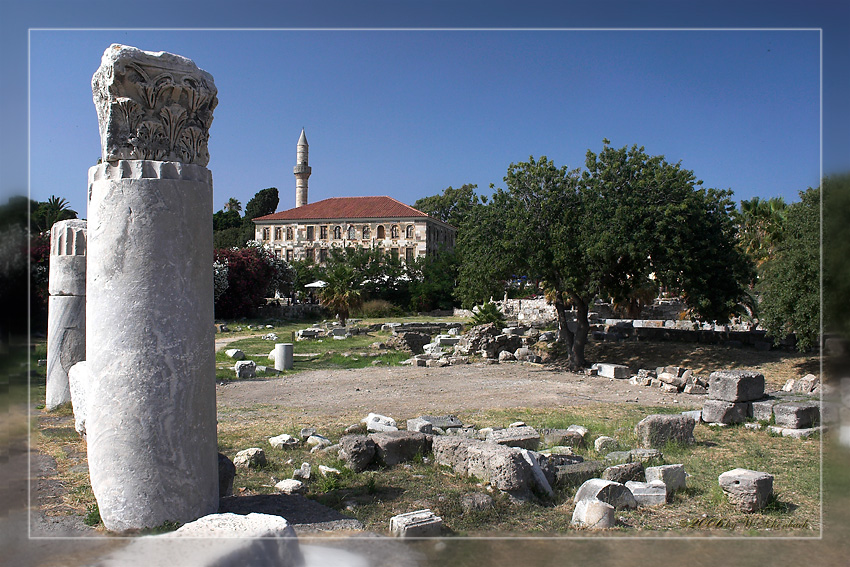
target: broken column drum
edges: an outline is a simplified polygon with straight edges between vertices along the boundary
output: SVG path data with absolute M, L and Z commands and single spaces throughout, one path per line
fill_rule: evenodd
M 87 364 L 92 376 L 87 403 L 87 445 L 91 484 L 106 529 L 122 531 L 158 526 L 167 521 L 186 523 L 217 510 L 219 496 L 216 433 L 212 221 L 212 178 L 208 168 L 207 140 L 217 93 L 212 77 L 186 58 L 167 53 L 154 53 L 114 44 L 107 49 L 91 82 L 101 133 L 102 163 L 89 169 L 87 304 Z
M 48 290 L 48 327 L 45 406 L 49 411 L 71 400 L 68 372 L 73 365 L 85 359 L 86 253 L 86 221 L 75 219 L 56 222 L 51 229 Z

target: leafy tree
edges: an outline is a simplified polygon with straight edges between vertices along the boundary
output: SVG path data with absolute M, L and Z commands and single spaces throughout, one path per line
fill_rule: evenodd
M 787 210 L 783 240 L 777 247 L 774 259 L 767 263 L 759 285 L 762 296 L 762 302 L 760 308 L 762 324 L 777 342 L 793 331 L 796 335 L 798 348 L 802 351 L 818 344 L 820 328 L 820 188 L 810 188 L 800 194 L 800 201 L 789 206 Z
M 226 286 L 219 282 L 218 289 L 220 293 L 216 299 L 215 308 L 216 317 L 231 318 L 250 315 L 256 312 L 257 308 L 265 303 L 265 299 L 274 294 L 275 290 L 287 291 L 294 275 L 286 262 L 276 258 L 266 249 L 257 242 L 249 242 L 246 247 L 237 249 L 219 249 L 215 251 L 214 266 L 218 265 L 219 278 L 226 265 Z
M 455 306 L 454 293 L 460 266 L 458 253 L 453 250 L 441 250 L 436 254 L 419 258 L 415 262 L 408 266 L 408 272 L 410 279 L 410 308 L 414 311 L 431 311 L 435 309 L 450 309 Z
M 478 186 L 474 184 L 465 184 L 456 190 L 450 186 L 444 190 L 442 194 L 418 199 L 412 206 L 432 217 L 447 223 L 457 228 L 462 227 L 476 206 L 485 202 L 486 198 L 476 195 L 475 190 Z
M 543 281 L 558 313 L 559 339 L 569 354 L 571 368 L 586 367 L 584 352 L 589 329 L 588 312 L 594 298 L 600 295 L 625 303 L 634 292 L 654 283 L 681 292 L 695 315 L 710 320 L 726 320 L 735 310 L 753 271 L 751 265 L 736 245 L 736 230 L 732 216 L 731 192 L 700 188 L 692 172 L 667 162 L 662 156 L 648 156 L 642 147 L 614 149 L 606 139 L 599 154 L 588 151 L 583 172 L 556 166 L 546 158 L 510 165 L 505 180 L 508 189 L 497 189 L 490 203 L 467 226 L 467 234 L 459 238 L 465 265 L 461 268 L 460 295 L 466 301 L 482 294 L 474 287 L 521 274 Z M 575 309 L 576 331 L 570 330 L 568 308 Z
M 220 231 L 232 228 L 240 228 L 242 225 L 242 219 L 237 211 L 233 210 L 228 211 L 219 211 L 213 214 L 213 231 Z
M 251 220 L 258 217 L 274 213 L 279 203 L 278 188 L 273 187 L 261 190 L 246 204 L 243 222 L 253 228 L 253 223 L 250 223 Z
M 222 210 L 225 212 L 235 212 L 238 214 L 242 209 L 242 205 L 240 201 L 233 197 L 231 197 L 225 204 Z
M 49 230 L 57 221 L 73 219 L 77 218 L 77 212 L 71 209 L 67 200 L 56 196 L 51 196 L 46 202 L 38 203 L 32 213 L 32 221 L 33 229 L 42 232 Z

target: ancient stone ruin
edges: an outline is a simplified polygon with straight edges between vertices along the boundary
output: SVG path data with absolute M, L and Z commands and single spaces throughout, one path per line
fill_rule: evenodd
M 51 410 L 71 400 L 69 370 L 75 364 L 85 359 L 86 343 L 86 221 L 74 219 L 56 222 L 51 229 L 49 277 L 47 360 L 46 394 L 45 407 Z
M 212 186 L 207 141 L 217 92 L 212 77 L 184 57 L 167 53 L 154 53 L 114 44 L 106 50 L 91 83 L 102 141 L 102 162 L 89 170 L 87 299 L 86 314 L 90 324 L 85 358 L 92 379 L 87 391 L 86 430 L 91 483 L 105 528 L 116 532 L 158 526 L 167 521 L 188 522 L 216 511 L 219 497 L 216 431 L 213 293 Z

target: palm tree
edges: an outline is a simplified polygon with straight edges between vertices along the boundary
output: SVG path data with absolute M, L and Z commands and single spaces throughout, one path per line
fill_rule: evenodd
M 70 208 L 68 201 L 65 199 L 51 195 L 47 201 L 39 204 L 32 213 L 32 218 L 33 224 L 37 231 L 41 232 L 49 230 L 58 221 L 77 218 L 78 213 Z
M 350 266 L 340 262 L 331 264 L 325 274 L 326 285 L 319 293 L 320 302 L 339 318 L 340 323 L 344 326 L 351 311 L 359 308 L 362 303 L 361 291 L 354 288 L 355 272 Z
M 223 208 L 224 211 L 234 211 L 238 213 L 242 210 L 242 205 L 240 201 L 235 198 L 231 197 L 225 204 Z
M 752 199 L 741 201 L 741 207 L 739 227 L 739 237 L 744 250 L 754 261 L 757 267 L 761 267 L 765 262 L 774 257 L 777 245 L 781 242 L 787 206 L 782 197 L 774 197 L 766 200 L 754 196 Z

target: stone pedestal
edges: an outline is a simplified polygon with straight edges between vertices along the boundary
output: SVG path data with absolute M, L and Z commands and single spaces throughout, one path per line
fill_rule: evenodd
M 50 259 L 48 287 L 48 327 L 45 407 L 50 410 L 71 400 L 68 372 L 73 365 L 85 359 L 86 331 L 85 318 L 86 290 L 86 221 L 74 219 L 56 222 L 51 229 Z
M 275 369 L 280 371 L 285 370 L 289 370 L 293 368 L 293 361 L 294 345 L 290 343 L 278 343 L 275 345 L 274 358 L 274 365 Z

